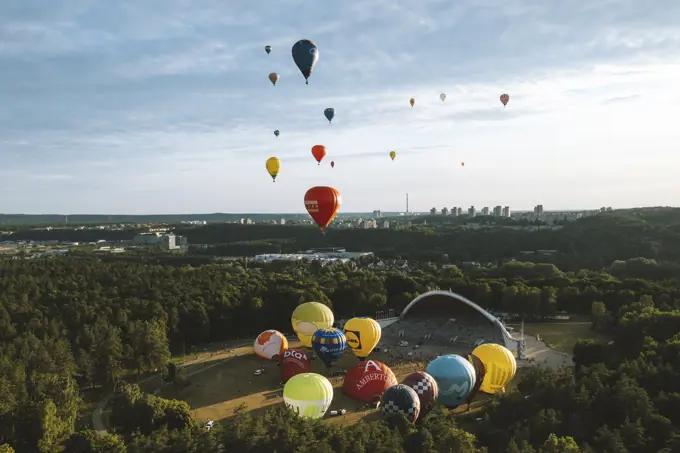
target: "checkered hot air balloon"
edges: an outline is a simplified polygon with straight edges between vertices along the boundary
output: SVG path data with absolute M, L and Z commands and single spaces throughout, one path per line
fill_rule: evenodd
M 387 389 L 384 393 L 381 399 L 381 410 L 382 414 L 388 417 L 398 414 L 403 414 L 410 423 L 415 423 L 420 413 L 420 401 L 416 392 L 409 386 L 402 384 L 398 384 Z

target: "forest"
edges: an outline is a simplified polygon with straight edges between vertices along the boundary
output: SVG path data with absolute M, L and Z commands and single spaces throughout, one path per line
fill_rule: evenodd
M 674 261 L 631 256 L 610 249 L 611 262 L 597 269 L 564 270 L 550 263 L 511 262 L 473 269 L 443 268 L 430 264 L 409 272 L 375 271 L 344 265 L 298 267 L 279 263 L 248 269 L 239 261 L 198 265 L 170 265 L 124 260 L 102 260 L 88 254 L 43 259 L 0 259 L 0 452 L 52 453 L 67 452 L 167 453 L 330 452 L 484 453 L 519 452 L 602 452 L 617 453 L 680 452 L 680 277 L 672 272 Z M 366 315 L 391 307 L 398 312 L 414 297 L 433 288 L 451 289 L 487 308 L 520 313 L 528 320 L 562 311 L 591 317 L 592 327 L 613 340 L 607 344 L 583 339 L 573 349 L 575 367 L 554 371 L 538 368 L 524 373 L 515 391 L 493 397 L 476 417 L 456 416 L 437 410 L 414 426 L 401 419 L 361 422 L 348 428 L 297 418 L 281 407 L 260 415 L 244 413 L 210 431 L 193 419 L 188 404 L 144 393 L 136 383 L 139 375 L 165 369 L 171 357 L 190 347 L 239 338 L 252 338 L 266 327 L 290 332 L 290 313 L 300 302 L 319 301 L 331 307 L 339 318 Z M 90 416 L 85 394 L 94 388 L 115 392 L 107 436 L 88 429 L 82 421 Z M 608 236 L 594 227 L 594 236 Z M 660 226 L 646 226 L 650 230 L 663 230 Z

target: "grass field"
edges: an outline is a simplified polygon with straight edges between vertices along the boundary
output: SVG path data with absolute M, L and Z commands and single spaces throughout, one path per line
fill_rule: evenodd
M 533 336 L 540 335 L 541 339 L 553 349 L 570 354 L 573 352 L 573 347 L 579 339 L 594 339 L 600 341 L 609 341 L 606 337 L 598 332 L 591 329 L 591 322 L 572 322 L 568 323 L 564 322 L 540 323 L 525 323 L 524 328 L 525 333 Z M 521 325 L 513 325 L 517 336 Z
M 167 386 L 160 396 L 180 399 L 188 402 L 192 408 L 192 415 L 199 420 L 224 420 L 234 416 L 238 409 L 254 413 L 262 412 L 269 408 L 283 403 L 279 371 L 276 363 L 266 361 L 254 355 L 251 346 L 235 349 L 231 358 L 217 358 L 213 362 L 205 361 L 205 371 L 199 372 L 190 377 L 191 386 L 179 391 Z M 344 395 L 341 389 L 343 377 L 328 377 L 334 387 L 334 398 L 329 410 L 347 409 L 346 415 L 326 418 L 327 423 L 352 424 L 361 419 L 371 420 L 380 417 L 380 413 L 374 409 L 365 407 L 360 403 Z M 411 362 L 391 365 L 386 356 L 377 353 L 371 358 L 389 364 L 399 381 L 412 372 L 418 370 L 424 370 L 427 364 L 419 362 Z M 348 369 L 358 361 L 350 352 L 336 364 L 334 368 Z M 324 365 L 316 359 L 313 363 L 313 372 L 327 375 Z M 263 375 L 255 376 L 254 371 L 266 366 Z M 299 342 L 291 342 L 291 347 L 299 347 Z M 464 405 L 456 411 L 466 410 Z M 479 396 L 480 401 L 487 397 Z

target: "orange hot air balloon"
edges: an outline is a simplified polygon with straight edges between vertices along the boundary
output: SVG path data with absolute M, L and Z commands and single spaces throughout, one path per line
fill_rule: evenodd
M 332 221 L 340 209 L 341 203 L 341 195 L 336 189 L 326 186 L 316 186 L 308 190 L 304 197 L 304 201 L 307 211 L 320 228 L 322 232 Z
M 503 94 L 500 96 L 500 100 L 503 105 L 506 106 L 509 101 L 510 98 L 508 94 Z
M 276 73 L 270 73 L 269 75 L 269 79 L 272 83 L 275 86 L 279 78 L 279 75 Z
M 335 165 L 335 164 L 334 160 L 333 162 L 332 160 L 330 164 L 333 169 Z
M 317 161 L 320 166 L 321 159 L 322 160 L 326 155 L 326 150 L 325 146 L 321 145 L 314 145 L 312 148 L 312 154 Z

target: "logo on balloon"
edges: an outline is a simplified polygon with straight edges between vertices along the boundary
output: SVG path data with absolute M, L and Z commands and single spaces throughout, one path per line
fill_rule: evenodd
M 305 200 L 305 204 L 306 208 L 309 213 L 315 212 L 319 212 L 318 203 L 318 201 L 314 201 L 308 200 L 310 201 Z
M 310 322 L 301 321 L 296 324 L 295 329 L 296 327 L 296 332 L 301 334 L 304 335 L 311 336 L 318 330 L 316 325 L 314 323 Z
M 284 353 L 284 358 L 291 357 L 292 357 L 299 360 L 303 359 L 307 359 L 306 355 L 297 351 L 287 350 Z
M 317 49 L 316 48 L 312 48 L 309 50 L 309 54 L 313 56 L 317 53 Z
M 448 395 L 455 394 L 459 395 L 459 397 L 468 393 L 469 391 L 469 382 L 465 382 L 461 384 L 452 383 L 448 388 L 444 389 L 445 388 L 440 388 L 440 393 L 444 395 Z
M 345 330 L 345 334 L 347 339 L 347 344 L 353 349 L 360 349 L 361 345 L 360 332 L 357 331 Z

